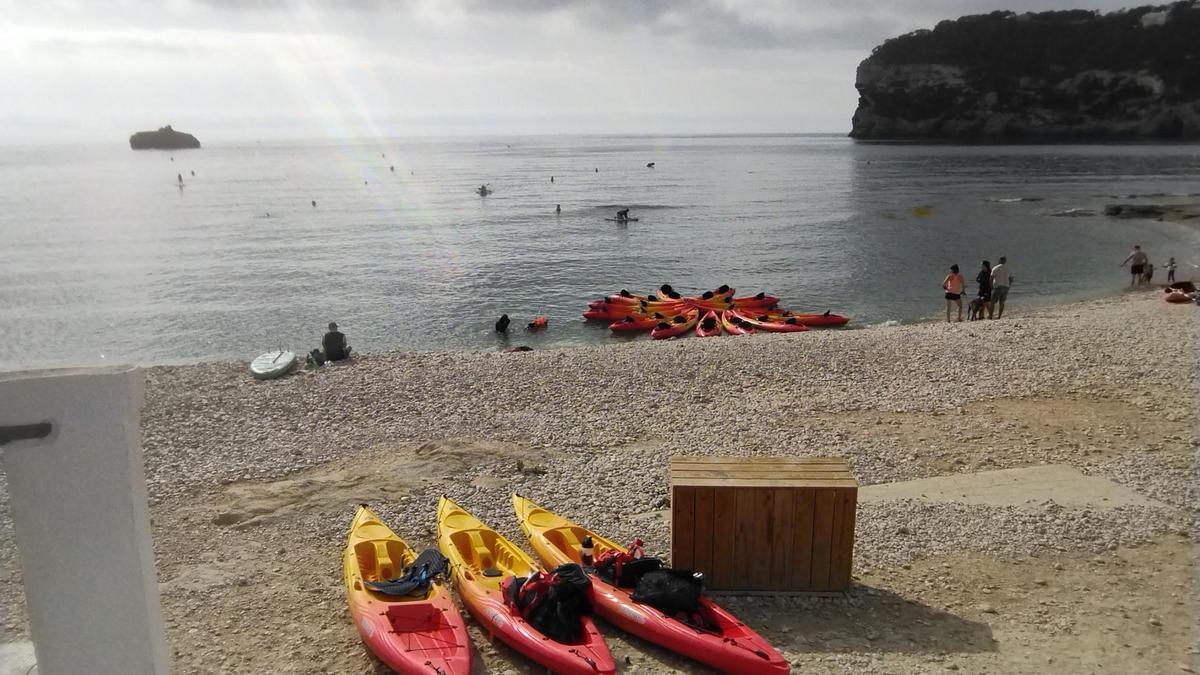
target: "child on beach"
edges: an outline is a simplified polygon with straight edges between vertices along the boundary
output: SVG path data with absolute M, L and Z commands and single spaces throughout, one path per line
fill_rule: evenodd
M 958 309 L 957 321 L 963 321 L 963 306 L 961 297 L 964 289 L 965 283 L 956 263 L 950 266 L 950 271 L 943 281 L 943 289 L 945 293 L 946 307 L 946 321 L 950 323 L 951 304 L 956 302 Z
M 1174 257 L 1170 257 L 1168 263 L 1166 267 L 1167 271 L 1167 283 L 1170 284 L 1175 282 L 1175 272 L 1177 265 Z

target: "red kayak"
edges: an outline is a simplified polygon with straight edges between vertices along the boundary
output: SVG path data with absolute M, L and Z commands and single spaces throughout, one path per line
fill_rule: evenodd
M 417 554 L 374 515 L 366 506 L 360 506 L 353 519 L 343 558 L 343 571 L 350 614 L 365 644 L 386 665 L 401 675 L 468 675 L 471 671 L 471 647 L 464 620 L 451 598 L 450 589 L 439 575 L 422 595 L 389 595 L 370 586 L 374 583 L 385 583 L 400 576 L 416 560 Z
M 482 626 L 487 635 L 496 637 L 517 651 L 555 673 L 566 675 L 611 675 L 617 670 L 608 647 L 589 616 L 580 617 L 580 639 L 570 643 L 558 642 L 539 631 L 506 602 L 502 588 L 506 577 L 524 577 L 541 570 L 536 562 L 517 546 L 484 524 L 444 495 L 439 502 L 437 515 L 439 548 L 449 561 L 455 586 L 466 608 Z M 435 670 L 429 675 L 439 675 Z
M 595 574 L 591 574 L 592 604 L 597 615 L 625 631 L 727 673 L 765 675 L 784 675 L 790 671 L 789 664 L 764 638 L 705 596 L 700 597 L 700 613 L 713 630 L 705 630 L 668 616 L 656 608 L 633 601 L 630 590 L 608 583 Z M 537 557 L 548 567 L 570 562 L 581 563 L 581 546 L 586 537 L 592 537 L 594 560 L 610 550 L 626 552 L 624 547 L 540 507 L 515 493 L 513 503 L 519 523 Z
M 699 312 L 693 309 L 688 314 L 676 316 L 669 320 L 659 322 L 652 331 L 651 335 L 653 339 L 662 339 L 674 337 L 684 334 L 693 329 L 699 321 Z
M 697 324 L 695 330 L 697 337 L 703 337 L 718 336 L 723 332 L 716 312 L 710 309 Z
M 730 313 L 739 318 L 745 323 L 759 330 L 770 332 L 801 332 L 809 330 L 806 326 L 790 319 L 784 319 L 777 321 L 773 321 L 767 316 L 754 317 L 748 310 L 731 310 Z
M 661 319 L 638 314 L 627 316 L 620 320 L 613 323 L 609 326 L 610 330 L 618 332 L 635 332 L 653 329 L 658 324 Z
M 744 323 L 742 319 L 733 312 L 726 311 L 721 314 L 721 320 L 722 328 L 730 335 L 741 335 L 754 333 L 755 329 Z
M 804 325 L 818 327 L 842 326 L 847 324 L 849 320 L 848 317 L 831 313 L 828 311 L 822 314 L 810 313 L 801 313 L 785 312 L 781 314 L 770 313 L 769 316 L 774 320 L 785 320 L 791 318 Z
M 732 303 L 735 308 L 769 308 L 775 305 L 779 302 L 779 297 L 768 295 L 764 293 L 760 293 L 754 296 L 739 298 L 733 298 Z

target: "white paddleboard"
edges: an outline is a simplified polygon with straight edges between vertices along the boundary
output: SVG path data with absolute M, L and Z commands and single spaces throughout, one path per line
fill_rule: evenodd
M 250 363 L 250 371 L 255 378 L 264 380 L 277 378 L 288 372 L 296 362 L 296 354 L 291 351 L 283 350 L 268 352 L 257 357 Z

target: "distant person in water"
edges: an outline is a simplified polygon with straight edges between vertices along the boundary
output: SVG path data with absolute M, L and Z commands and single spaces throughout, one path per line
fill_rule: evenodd
M 503 314 L 495 323 L 495 330 L 500 333 L 506 333 L 510 324 L 510 320 L 507 314 Z
M 1002 317 L 1009 288 L 1014 278 L 1009 267 L 1005 256 L 1001 256 L 991 271 L 991 279 L 992 291 L 991 298 L 993 307 L 995 311 L 995 317 L 989 310 L 989 319 Z
M 1170 257 L 1166 267 L 1167 271 L 1167 283 L 1170 284 L 1175 282 L 1175 272 L 1177 265 L 1174 257 Z
M 983 307 L 990 317 L 993 311 L 992 298 L 991 265 L 989 260 L 983 260 L 980 271 L 977 276 L 976 281 L 978 285 L 978 293 L 977 297 L 981 302 Z
M 629 209 L 628 208 L 617 211 L 616 218 L 619 221 L 629 220 Z
M 1141 249 L 1140 245 L 1135 245 L 1130 255 L 1122 262 L 1121 266 L 1130 265 L 1131 281 L 1131 287 L 1139 283 L 1145 271 L 1145 265 L 1149 262 L 1147 254 Z
M 345 335 L 339 331 L 336 322 L 331 322 L 328 326 L 328 331 L 324 336 L 322 340 L 322 347 L 325 358 L 330 361 L 340 361 L 349 358 L 351 351 L 351 347 L 347 344 Z
M 181 184 L 183 183 L 183 179 L 181 173 L 179 174 L 177 174 L 177 181 L 180 185 Z
M 555 181 L 555 177 L 553 176 L 551 176 L 550 181 L 552 183 L 556 182 Z
M 561 206 L 562 205 L 558 204 L 556 206 L 556 214 L 561 214 Z
M 956 304 L 958 309 L 957 321 L 963 321 L 963 308 L 962 297 L 965 283 L 957 264 L 950 265 L 950 271 L 943 281 L 943 287 L 945 295 L 946 305 L 946 320 L 950 323 L 951 309 L 952 304 Z
M 195 175 L 195 173 L 193 169 L 191 172 L 190 170 L 190 174 L 193 178 Z

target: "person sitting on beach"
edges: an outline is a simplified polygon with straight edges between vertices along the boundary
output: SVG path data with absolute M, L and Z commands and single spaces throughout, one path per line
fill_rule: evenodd
M 349 358 L 351 350 L 351 346 L 347 345 L 345 335 L 338 330 L 338 326 L 335 322 L 331 322 L 328 326 L 328 331 L 324 336 L 322 340 L 322 348 L 325 359 L 329 361 L 341 361 Z
M 984 307 L 990 317 L 993 311 L 992 306 L 992 291 L 991 266 L 989 260 L 982 260 L 981 268 L 976 280 L 978 284 L 978 299 L 982 301 Z
M 943 281 L 943 289 L 945 293 L 946 307 L 946 319 L 949 323 L 952 303 L 957 304 L 958 310 L 957 320 L 961 322 L 963 319 L 963 306 L 961 297 L 963 292 L 965 283 L 956 263 L 950 266 L 950 271 Z
M 1135 245 L 1133 250 L 1129 256 L 1122 262 L 1121 266 L 1124 267 L 1127 262 L 1130 266 L 1131 280 L 1131 287 L 1139 283 L 1144 272 L 1144 268 L 1148 261 L 1148 257 L 1146 253 L 1142 251 L 1140 245 Z

